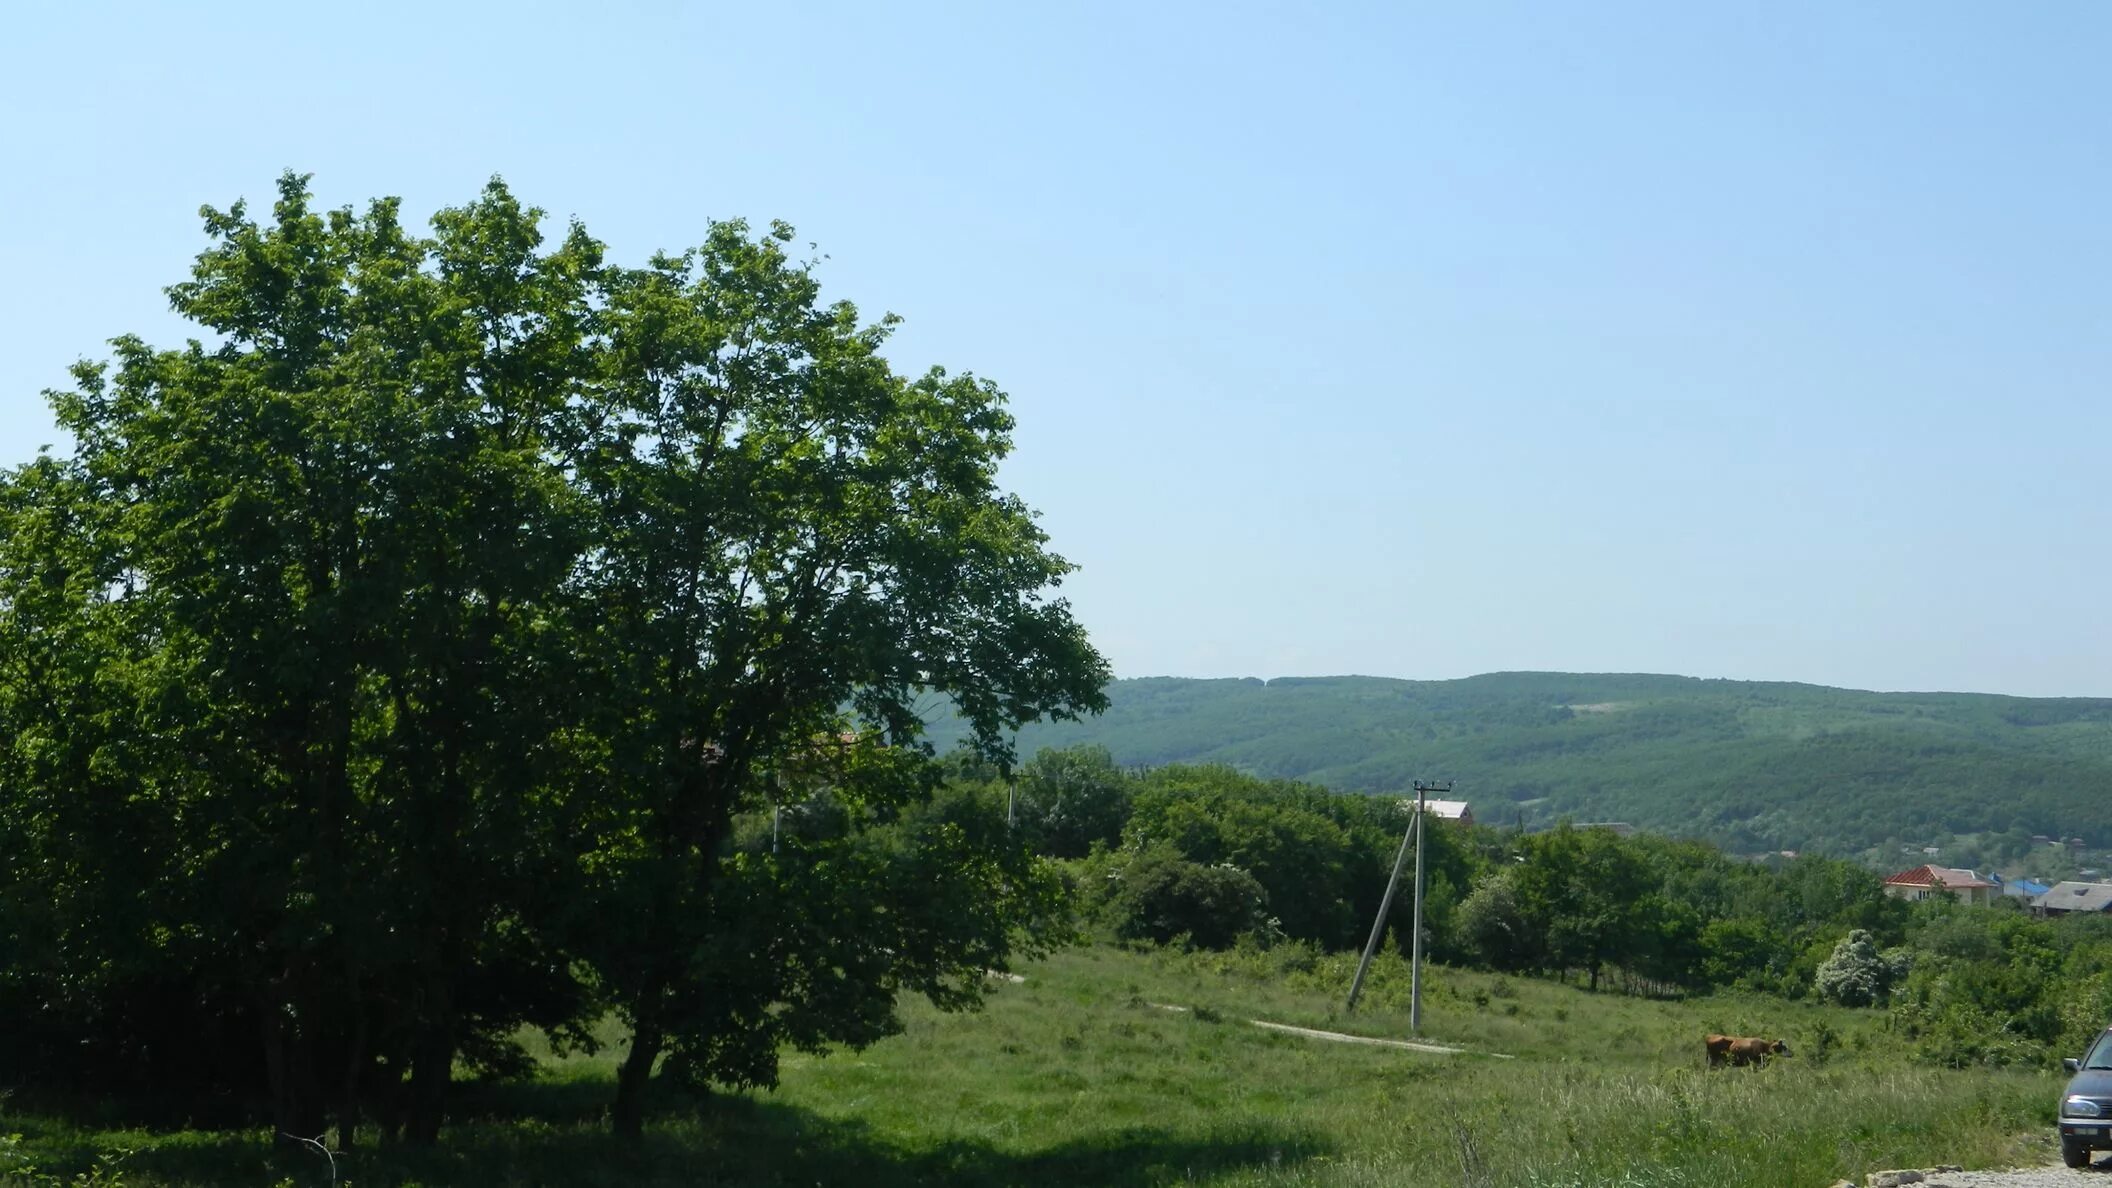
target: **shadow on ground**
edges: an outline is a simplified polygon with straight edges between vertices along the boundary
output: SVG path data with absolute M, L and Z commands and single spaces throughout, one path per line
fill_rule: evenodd
M 1296 1165 L 1327 1152 L 1317 1137 L 1263 1118 L 1227 1118 L 1202 1135 L 1145 1127 L 1086 1135 L 1039 1149 L 1015 1150 L 960 1139 L 912 1146 L 875 1134 L 866 1126 L 755 1098 L 662 1099 L 642 1143 L 622 1144 L 605 1132 L 606 1086 L 549 1083 L 498 1087 L 465 1093 L 460 1117 L 435 1150 L 369 1147 L 337 1159 L 336 1180 L 366 1188 L 414 1184 L 429 1188 L 484 1186 L 784 1185 L 877 1188 L 1075 1184 L 1128 1188 L 1188 1182 L 1242 1169 Z M 321 1153 L 267 1144 L 261 1130 L 175 1133 L 153 1138 L 123 1164 L 132 1181 L 186 1188 L 233 1185 L 275 1186 L 290 1178 L 300 1188 L 331 1183 L 331 1169 Z M 42 1150 L 48 1170 L 86 1166 L 96 1148 L 59 1133 L 37 1134 L 24 1134 Z

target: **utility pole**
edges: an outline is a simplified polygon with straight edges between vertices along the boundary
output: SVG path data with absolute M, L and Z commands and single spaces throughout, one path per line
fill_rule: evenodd
M 1411 1035 L 1419 1035 L 1421 1010 L 1420 977 L 1422 958 L 1422 913 L 1424 890 L 1423 832 L 1418 828 L 1412 921 L 1411 972 L 1411 1008 L 1410 1015 Z M 1417 781 L 1413 784 L 1418 796 L 1417 821 L 1421 822 L 1426 813 L 1427 793 L 1431 791 L 1451 792 L 1452 781 L 1439 781 L 1428 783 Z

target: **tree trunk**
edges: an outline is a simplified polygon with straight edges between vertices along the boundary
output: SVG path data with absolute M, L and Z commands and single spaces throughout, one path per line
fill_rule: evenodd
M 462 950 L 470 930 L 461 920 L 464 889 L 458 885 L 462 825 L 466 811 L 466 789 L 457 755 L 457 730 L 428 721 L 425 728 L 438 730 L 437 787 L 432 804 L 425 856 L 433 894 L 422 957 L 427 985 L 422 1024 L 413 1042 L 408 1114 L 407 1141 L 414 1145 L 430 1145 L 438 1141 L 456 1046 L 453 1007 L 454 980 L 465 966 Z
M 636 1142 L 642 1135 L 645 1095 L 653 1068 L 664 1042 L 664 1036 L 656 1023 L 641 1020 L 635 1029 L 628 1054 L 619 1070 L 617 1092 L 612 1113 L 612 1130 L 618 1137 Z
M 311 1028 L 301 1024 L 315 1015 L 312 1003 L 303 1011 L 293 1002 L 282 1000 L 270 1006 L 263 1025 L 267 1074 L 271 1090 L 273 1125 L 277 1133 L 298 1138 L 319 1137 L 325 1130 L 325 1108 L 316 1073 L 315 1041 Z
M 267 1005 L 261 1023 L 268 1088 L 271 1100 L 272 1120 L 275 1132 L 285 1134 L 295 1124 L 292 1087 L 289 1073 L 285 1023 L 282 1014 L 272 1005 Z
M 409 1063 L 408 1054 L 398 1050 L 379 1052 L 373 1071 L 370 1100 L 376 1123 L 379 1140 L 382 1145 L 394 1146 L 403 1140 L 406 1123 L 406 1101 L 405 1070 Z
M 364 1067 L 367 1062 L 366 1043 L 368 1024 L 366 1013 L 355 1000 L 351 1034 L 347 1047 L 337 1106 L 338 1122 L 338 1150 L 348 1152 L 354 1149 L 360 1111 L 359 1088 Z
M 419 1038 L 412 1065 L 407 1141 L 414 1145 L 428 1146 L 437 1142 L 444 1117 L 445 1095 L 451 1076 L 455 1047 L 451 1024 L 443 1019 L 429 1024 L 424 1034 Z

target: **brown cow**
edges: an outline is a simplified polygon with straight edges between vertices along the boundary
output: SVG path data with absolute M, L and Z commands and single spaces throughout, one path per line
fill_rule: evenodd
M 1722 1067 L 1727 1060 L 1732 1066 L 1756 1066 L 1764 1064 L 1774 1055 L 1788 1056 L 1791 1052 L 1785 1042 L 1755 1037 L 1739 1037 L 1710 1033 L 1704 1039 L 1709 1067 Z
M 1708 1067 L 1722 1067 L 1726 1061 L 1731 1043 L 1734 1037 L 1715 1033 L 1710 1033 L 1705 1036 L 1705 1047 Z

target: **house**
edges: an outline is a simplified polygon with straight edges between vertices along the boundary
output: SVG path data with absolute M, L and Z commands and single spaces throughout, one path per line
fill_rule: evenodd
M 2104 912 L 2112 909 L 2112 884 L 2063 881 L 2031 901 L 2033 911 L 2042 915 L 2078 912 Z
M 1991 905 L 1999 889 L 1995 883 L 1982 879 L 1971 870 L 1924 865 L 1889 876 L 1884 881 L 1884 891 L 1893 897 L 1914 901 L 1927 899 L 1937 894 L 1947 894 L 1966 904 Z
M 1423 802 L 1428 813 L 1435 817 L 1469 826 L 1474 825 L 1474 817 L 1467 802 L 1451 800 L 1427 799 Z M 1404 811 L 1413 811 L 1415 799 L 1404 797 L 1400 802 Z
M 2028 903 L 2052 889 L 2050 885 L 2025 877 L 2000 880 L 2001 895 L 2024 899 Z
M 1470 826 L 1475 822 L 1468 802 L 1430 799 L 1425 801 L 1426 811 L 1438 817 Z

